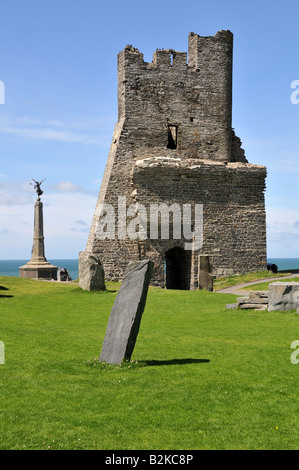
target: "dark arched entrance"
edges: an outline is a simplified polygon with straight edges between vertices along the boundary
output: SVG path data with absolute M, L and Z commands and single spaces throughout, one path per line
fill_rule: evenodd
M 169 250 L 165 253 L 166 275 L 166 288 L 169 289 L 190 290 L 190 282 L 191 260 L 191 251 L 185 251 L 183 248 L 176 247 Z

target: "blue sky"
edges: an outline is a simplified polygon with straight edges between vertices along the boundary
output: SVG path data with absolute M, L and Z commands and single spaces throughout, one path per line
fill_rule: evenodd
M 266 196 L 268 253 L 269 257 L 299 257 L 299 157 L 299 104 L 291 104 L 291 82 L 299 80 L 298 59 L 299 30 L 298 26 L 299 0 L 265 0 L 246 2 L 242 0 L 190 0 L 186 2 L 158 0 L 144 2 L 131 0 L 108 2 L 97 0 L 0 0 L 1 23 L 0 34 L 0 80 L 5 84 L 5 103 L 0 105 L 0 259 L 29 259 L 32 243 L 34 190 L 29 184 L 32 178 L 39 180 L 48 178 L 43 184 L 46 254 L 47 258 L 76 258 L 79 251 L 84 250 L 117 116 L 117 53 L 130 43 L 143 53 L 146 61 L 152 61 L 152 55 L 157 48 L 169 48 L 187 52 L 189 31 L 205 36 L 213 35 L 220 29 L 230 29 L 234 35 L 233 106 L 233 126 L 241 139 L 249 162 L 266 165 L 268 171 Z

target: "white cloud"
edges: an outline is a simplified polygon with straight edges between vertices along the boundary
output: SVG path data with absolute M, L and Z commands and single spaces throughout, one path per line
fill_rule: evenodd
M 96 194 L 96 192 L 92 190 L 88 190 L 81 186 L 82 185 L 77 185 L 73 183 L 70 181 L 61 181 L 55 185 L 51 186 L 51 190 L 55 192 L 64 193 L 77 193 Z
M 78 185 L 76 185 L 70 181 L 62 181 L 52 186 L 51 189 L 56 192 L 86 192 L 84 188 L 82 186 Z
M 111 123 L 106 121 L 106 127 L 102 120 L 98 120 L 80 121 L 73 119 L 67 122 L 52 119 L 46 120 L 38 119 L 30 117 L 15 117 L 2 116 L 0 120 L 0 133 L 11 135 L 22 138 L 34 140 L 45 140 L 92 145 L 96 145 L 101 147 L 105 147 L 109 146 L 111 139 Z M 103 133 L 104 128 L 109 128 L 109 134 L 107 129 L 107 134 Z
M 0 126 L 0 132 L 6 134 L 10 134 L 24 138 L 39 140 L 51 140 L 65 142 L 73 143 L 92 144 L 98 144 L 100 143 L 98 138 L 94 136 L 67 131 L 63 131 L 51 128 L 38 128 L 34 129 L 14 127 Z
M 0 206 L 33 205 L 36 195 L 32 188 L 31 183 L 24 182 L 20 183 L 2 182 L 0 180 Z M 44 201 L 45 207 L 48 203 L 49 198 L 47 196 L 51 194 L 62 193 L 78 193 L 90 195 L 95 196 L 97 195 L 97 191 L 85 189 L 82 185 L 77 185 L 70 181 L 62 181 L 50 187 L 50 192 L 48 192 Z
M 21 182 L 23 183 L 0 182 L 0 204 L 5 206 L 30 204 L 34 199 L 34 194 L 30 185 L 27 183 Z
M 70 230 L 74 232 L 78 232 L 89 233 L 89 229 L 87 227 L 83 228 L 81 228 L 71 227 Z
M 273 257 L 289 257 L 294 258 L 299 257 L 299 210 L 279 207 L 269 207 L 267 210 L 267 234 L 268 256 Z
M 10 194 L 0 193 L 0 204 L 7 205 L 7 206 L 16 205 L 22 205 L 29 204 L 32 200 L 33 199 L 29 197 L 31 196 L 16 194 Z
M 47 193 L 43 199 L 44 205 L 44 229 L 46 257 L 50 259 L 57 259 L 76 258 L 79 252 L 85 249 L 89 230 L 96 202 L 96 196 L 82 192 L 66 192 L 62 198 L 60 193 Z M 33 228 L 34 212 L 33 203 L 22 206 L 22 212 L 18 204 L 7 206 L 0 204 L 1 220 L 0 232 L 1 236 L 0 247 L 0 259 L 30 259 L 33 237 Z
M 87 225 L 85 221 L 83 220 L 76 220 L 75 223 L 81 225 L 86 226 Z

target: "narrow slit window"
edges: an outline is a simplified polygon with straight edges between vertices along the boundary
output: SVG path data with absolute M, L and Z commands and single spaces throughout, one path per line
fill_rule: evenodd
M 171 125 L 169 125 L 168 128 L 168 141 L 167 148 L 172 149 L 176 149 L 177 147 L 177 130 L 178 130 L 177 126 Z

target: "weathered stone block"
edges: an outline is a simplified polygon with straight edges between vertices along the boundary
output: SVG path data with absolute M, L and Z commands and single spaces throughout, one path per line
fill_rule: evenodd
M 128 267 L 125 276 L 113 306 L 109 319 L 100 357 L 100 361 L 104 361 L 111 364 L 119 364 L 124 360 L 130 360 L 136 341 L 142 316 L 145 306 L 148 288 L 154 265 L 152 261 L 146 260 L 131 263 Z
M 257 305 L 254 310 L 257 311 L 263 311 L 267 310 L 267 304 L 260 304 L 259 306 Z
M 198 288 L 201 289 L 209 291 L 213 291 L 213 285 L 212 264 L 212 259 L 210 256 L 204 255 L 199 255 L 199 265 L 198 284 Z
M 101 290 L 105 290 L 105 286 L 104 271 L 100 260 L 100 256 L 97 253 L 81 252 L 79 254 L 79 285 L 82 289 L 92 291 Z
M 233 303 L 231 304 L 226 304 L 226 309 L 236 309 L 238 308 L 238 304 L 237 303 Z
M 249 301 L 249 297 L 238 297 L 237 300 L 238 304 L 244 303 L 248 303 Z
M 268 311 L 274 311 L 278 310 L 285 311 L 296 309 L 299 307 L 299 282 L 278 282 L 270 283 L 268 290 Z
M 255 298 L 245 297 L 242 299 L 243 298 L 238 298 L 238 302 L 240 305 L 245 304 L 252 304 L 256 305 L 261 304 L 267 304 L 267 299 L 263 298 Z
M 245 303 L 243 304 L 239 304 L 239 307 L 242 309 L 251 309 L 260 310 L 264 309 L 264 304 L 250 303 Z
M 268 298 L 268 292 L 266 291 L 253 291 L 249 293 L 249 298 L 251 299 L 256 298 L 263 299 L 267 300 Z

